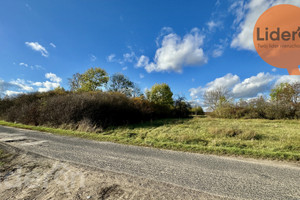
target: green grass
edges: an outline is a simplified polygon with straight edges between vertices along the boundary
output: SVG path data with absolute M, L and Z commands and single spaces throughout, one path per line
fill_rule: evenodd
M 53 133 L 55 134 L 72 136 L 101 141 L 110 141 L 125 144 L 138 145 L 159 148 L 202 153 L 222 155 L 231 155 L 247 157 L 294 161 L 300 162 L 300 133 L 299 129 L 300 125 L 300 120 L 279 120 L 243 119 L 227 119 L 199 118 L 195 117 L 191 119 L 174 119 L 158 120 L 151 123 L 147 123 L 123 127 L 112 128 L 101 133 L 88 133 L 70 130 L 58 129 L 39 126 L 31 126 L 0 121 L 0 125 L 10 126 Z

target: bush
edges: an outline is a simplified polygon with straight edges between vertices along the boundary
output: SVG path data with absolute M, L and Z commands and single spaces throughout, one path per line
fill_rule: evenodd
M 205 114 L 202 107 L 200 106 L 196 106 L 198 107 L 191 108 L 190 111 L 193 115 L 204 115 Z
M 238 118 L 255 119 L 253 118 L 262 119 L 300 119 L 300 103 L 289 104 L 285 104 L 277 102 L 271 101 L 267 101 L 261 97 L 252 100 L 249 102 L 242 102 L 244 103 L 239 102 L 235 104 L 233 103 L 228 103 L 224 105 L 218 107 L 210 114 L 212 117 L 227 118 Z
M 131 98 L 127 97 L 123 94 L 116 92 L 76 92 L 52 91 L 45 93 L 36 93 L 24 95 L 9 99 L 1 100 L 0 105 L 2 118 L 8 121 L 34 125 L 42 125 L 58 127 L 69 127 L 84 131 L 99 131 L 110 126 L 115 126 L 133 124 L 156 119 L 178 117 L 188 117 L 188 106 L 183 102 L 173 108 L 169 106 L 165 105 L 156 104 L 140 97 L 138 98 Z

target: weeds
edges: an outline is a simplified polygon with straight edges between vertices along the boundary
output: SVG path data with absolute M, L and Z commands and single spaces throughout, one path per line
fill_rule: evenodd
M 0 121 L 0 125 L 5 125 L 42 131 L 49 132 L 61 135 L 66 135 L 101 141 L 109 141 L 126 144 L 148 146 L 159 148 L 214 154 L 221 155 L 239 155 L 247 157 L 263 158 L 285 160 L 300 161 L 300 136 L 299 132 L 300 120 L 283 120 L 241 119 L 237 120 L 208 118 L 196 118 L 191 119 L 179 120 L 174 119 L 162 120 L 121 127 L 117 127 L 106 129 L 99 133 L 91 132 L 85 132 L 85 130 L 89 130 L 93 131 L 93 125 L 88 121 L 82 122 L 81 128 L 81 132 L 77 130 L 78 126 L 74 126 L 73 128 L 68 130 L 51 128 L 39 126 L 31 126 Z

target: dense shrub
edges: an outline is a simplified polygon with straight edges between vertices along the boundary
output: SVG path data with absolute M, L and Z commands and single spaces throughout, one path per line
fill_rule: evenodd
M 252 119 L 256 118 L 267 119 L 300 119 L 300 103 L 291 104 L 273 101 L 268 101 L 261 97 L 260 98 L 254 99 L 248 102 L 228 103 L 224 105 L 218 107 L 210 114 L 212 117 L 227 118 L 243 118 Z
M 205 112 L 204 112 L 202 107 L 200 106 L 196 106 L 198 107 L 194 107 L 190 109 L 191 114 L 196 115 L 205 115 Z
M 9 99 L 1 100 L 0 105 L 1 115 L 5 120 L 15 122 L 34 125 L 45 125 L 58 127 L 72 125 L 77 126 L 77 129 L 88 130 L 91 126 L 94 131 L 98 128 L 106 128 L 110 126 L 126 125 L 127 124 L 138 123 L 149 120 L 154 119 L 178 117 L 187 117 L 186 109 L 156 104 L 142 98 L 128 98 L 123 94 L 115 92 L 79 92 L 71 93 L 73 92 L 51 91 L 53 92 L 41 93 L 36 93 L 24 95 Z

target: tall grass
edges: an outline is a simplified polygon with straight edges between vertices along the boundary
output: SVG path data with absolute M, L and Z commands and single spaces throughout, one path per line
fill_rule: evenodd
M 231 119 L 201 118 L 196 117 L 192 119 L 171 119 L 157 120 L 140 124 L 111 128 L 107 129 L 100 133 L 91 133 L 68 130 L 31 126 L 27 126 L 0 121 L 0 124 L 50 132 L 63 135 L 67 135 L 102 141 L 109 141 L 127 144 L 147 146 L 159 148 L 187 151 L 202 153 L 208 153 L 220 155 L 234 155 L 248 157 L 262 158 L 283 160 L 300 161 L 300 134 L 299 130 L 300 124 L 300 120 L 274 120 L 252 119 L 241 119 L 237 120 Z

